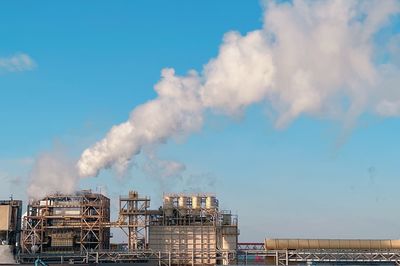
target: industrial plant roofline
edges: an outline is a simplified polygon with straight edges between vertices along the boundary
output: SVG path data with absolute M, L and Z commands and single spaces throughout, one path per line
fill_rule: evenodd
M 207 192 L 181 192 L 179 193 L 163 193 L 163 197 L 216 197 L 216 195 L 215 193 Z
M 83 190 L 78 190 L 74 192 L 70 193 L 63 193 L 58 191 L 51 193 L 50 193 L 45 196 L 38 199 L 31 199 L 29 200 L 29 204 L 30 204 L 48 199 L 57 198 L 67 198 L 80 197 L 84 197 L 92 195 L 100 196 L 103 198 L 105 198 L 110 199 L 100 192 L 94 192 L 90 189 L 85 189 Z
M 120 195 L 119 198 L 121 200 L 127 200 L 138 199 L 150 201 L 151 198 L 148 196 L 138 195 L 140 194 L 136 191 L 129 191 L 128 195 Z

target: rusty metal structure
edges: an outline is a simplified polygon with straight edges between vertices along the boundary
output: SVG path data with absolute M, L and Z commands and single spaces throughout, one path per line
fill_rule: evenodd
M 134 191 L 130 191 L 128 196 L 120 196 L 119 201 L 119 215 L 118 224 L 120 228 L 124 230 L 128 238 L 128 250 L 141 250 L 146 249 L 148 233 L 149 217 L 150 197 L 139 197 L 138 192 Z
M 27 214 L 23 219 L 22 252 L 19 258 L 21 262 L 33 262 L 38 256 L 47 262 L 56 263 L 70 262 L 87 263 L 116 262 L 158 262 L 158 265 L 202 265 L 229 264 L 237 260 L 237 243 L 239 233 L 237 216 L 228 211 L 219 210 L 219 202 L 215 195 L 209 193 L 195 194 L 164 194 L 163 206 L 156 209 L 150 209 L 150 198 L 141 196 L 135 191 L 130 191 L 127 196 L 120 196 L 118 218 L 115 222 L 110 222 L 110 202 L 108 198 L 100 194 L 85 190 L 71 195 L 57 194 L 49 195 L 40 200 L 29 202 Z M 127 234 L 127 250 L 110 249 L 110 228 L 120 228 Z
M 90 251 L 108 250 L 110 241 L 110 200 L 102 194 L 94 193 L 89 190 L 84 190 L 71 195 L 55 194 L 49 195 L 40 200 L 31 201 L 27 208 L 27 214 L 23 219 L 22 252 L 27 254 L 44 253 L 84 253 Z
M 19 256 L 19 262 L 33 263 L 38 257 L 49 263 L 110 263 L 114 262 L 137 263 L 148 263 L 162 265 L 226 265 L 233 264 L 252 265 L 304 265 L 324 263 L 333 264 L 385 264 L 400 265 L 400 240 L 319 239 L 267 239 L 263 242 L 249 243 L 238 243 L 238 218 L 229 211 L 221 210 L 216 195 L 209 193 L 174 193 L 164 194 L 162 207 L 150 209 L 150 198 L 131 190 L 127 196 L 120 196 L 119 203 L 118 217 L 116 221 L 110 221 L 110 199 L 100 194 L 85 190 L 70 195 L 56 194 L 49 195 L 40 200 L 30 202 L 27 209 L 27 215 L 23 217 L 22 252 Z M 0 205 L 0 222 L 4 216 L 10 216 L 13 231 L 18 232 L 18 219 L 22 205 L 21 201 L 9 202 L 2 201 Z M 121 228 L 127 237 L 126 245 L 115 245 L 110 247 L 110 228 Z M 0 230 L 0 237 L 6 234 Z

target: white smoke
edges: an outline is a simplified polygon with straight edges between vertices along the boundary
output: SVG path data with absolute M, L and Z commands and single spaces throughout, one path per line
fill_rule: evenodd
M 45 152 L 38 156 L 35 160 L 33 168 L 30 174 L 29 183 L 27 193 L 29 198 L 39 199 L 51 193 L 59 192 L 62 193 L 71 193 L 75 191 L 79 178 L 78 173 L 75 166 L 75 162 L 68 158 L 65 151 L 58 147 L 49 152 Z
M 383 116 L 400 114 L 400 75 L 399 66 L 392 62 L 376 63 L 376 56 L 381 48 L 374 41 L 375 34 L 388 24 L 391 16 L 400 12 L 400 2 L 393 0 L 379 1 L 335 0 L 319 1 L 295 0 L 291 3 L 281 3 L 267 2 L 263 28 L 248 33 L 244 36 L 237 32 L 226 32 L 217 57 L 209 61 L 200 73 L 192 70 L 185 76 L 176 76 L 173 69 L 162 69 L 161 80 L 155 86 L 158 97 L 142 105 L 133 110 L 128 121 L 113 127 L 105 138 L 84 151 L 77 165 L 81 176 L 96 176 L 102 168 L 114 167 L 122 172 L 127 167 L 131 159 L 147 146 L 165 142 L 169 139 L 202 129 L 205 110 L 210 110 L 231 115 L 241 114 L 249 105 L 262 102 L 268 102 L 277 114 L 276 127 L 283 127 L 302 114 L 352 121 L 363 112 L 372 112 Z M 399 38 L 393 37 L 388 51 L 394 52 L 399 46 Z
M 129 121 L 113 127 L 104 139 L 97 143 L 92 148 L 85 151 L 82 155 L 82 159 L 78 162 L 78 166 L 81 176 L 90 176 L 97 175 L 100 168 L 114 165 L 118 171 L 122 171 L 126 168 L 133 154 L 139 153 L 144 145 L 150 145 L 156 143 L 161 143 L 165 141 L 173 135 L 187 134 L 200 129 L 202 124 L 203 117 L 202 116 L 203 107 L 199 97 L 199 89 L 200 85 L 199 78 L 196 73 L 190 72 L 186 77 L 176 77 L 172 69 L 164 69 L 162 72 L 162 79 L 155 87 L 159 97 L 140 106 L 131 112 Z
M 168 191 L 173 188 L 175 190 L 185 177 L 184 172 L 186 170 L 186 166 L 179 162 L 171 160 L 161 159 L 157 154 L 153 146 L 150 150 L 146 148 L 144 151 L 144 157 L 145 159 L 140 168 L 147 178 L 155 183 L 161 195 L 166 191 Z
M 150 177 L 155 179 L 159 179 L 163 180 L 173 178 L 182 178 L 182 174 L 185 169 L 186 169 L 185 165 L 179 162 L 170 160 L 163 160 L 153 155 L 151 155 L 148 159 L 143 165 L 142 167 L 145 174 Z
M 11 247 L 10 245 L 1 245 L 0 243 L 0 265 L 12 265 L 16 264 L 16 260 L 15 262 L 12 252 Z
M 172 192 L 182 190 L 186 192 L 198 193 L 202 191 L 212 191 L 216 182 L 216 177 L 211 173 L 185 173 L 186 169 L 185 165 L 179 162 L 171 160 L 161 159 L 156 152 L 155 147 L 146 147 L 143 151 L 145 160 L 141 165 L 141 169 L 146 176 L 148 178 L 156 183 L 161 195 L 166 192 Z

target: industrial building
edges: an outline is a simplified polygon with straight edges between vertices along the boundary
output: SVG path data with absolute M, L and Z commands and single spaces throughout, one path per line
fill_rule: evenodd
M 227 264 L 235 262 L 237 254 L 238 231 L 237 216 L 228 211 L 219 210 L 219 202 L 215 195 L 205 193 L 197 194 L 165 194 L 163 198 L 163 205 L 155 209 L 150 209 L 150 198 L 141 196 L 135 191 L 130 191 L 127 196 L 120 196 L 118 217 L 116 221 L 110 221 L 110 200 L 103 195 L 86 190 L 71 195 L 57 194 L 49 195 L 41 199 L 30 202 L 27 207 L 27 215 L 23 217 L 22 247 L 19 259 L 23 262 L 31 262 L 39 255 L 44 261 L 50 261 L 54 263 L 66 261 L 80 263 L 99 262 L 149 262 L 154 261 L 167 265 L 204 265 Z M 127 235 L 127 249 L 110 248 L 110 228 L 119 228 Z
M 4 200 L 0 201 L 0 258 L 4 261 L 0 263 L 8 263 L 10 264 L 14 262 L 13 255 L 16 255 L 19 249 L 20 243 L 21 222 L 22 206 L 22 201 L 18 200 L 13 200 L 12 198 L 9 200 Z
M 214 194 L 165 194 L 163 202 L 162 213 L 158 216 L 151 217 L 149 229 L 149 248 L 157 252 L 162 252 L 179 253 L 182 260 L 173 260 L 172 263 L 204 265 L 214 265 L 218 262 L 225 264 L 235 261 L 235 254 L 231 254 L 237 250 L 238 237 L 237 216 L 232 215 L 230 211 L 220 211 L 218 201 Z M 222 257 L 222 261 L 217 260 Z
M 110 199 L 103 195 L 86 189 L 69 195 L 61 194 L 54 194 L 29 202 L 26 215 L 21 218 L 22 202 L 14 200 L 0 201 L 0 236 L 4 248 L 13 247 L 17 254 L 16 259 L 22 263 L 32 263 L 38 258 L 54 264 L 67 263 L 71 264 L 104 263 L 141 263 L 147 265 L 225 265 L 234 264 L 281 265 L 338 264 L 383 264 L 400 265 L 400 240 L 313 239 L 267 239 L 261 243 L 239 243 L 238 217 L 229 211 L 221 209 L 217 196 L 210 193 L 172 193 L 163 195 L 162 207 L 151 208 L 149 197 L 140 195 L 135 191 L 130 191 L 128 195 L 119 197 L 118 217 L 113 222 L 110 218 Z M 110 244 L 110 229 L 122 230 L 127 237 L 123 244 Z
M 32 254 L 39 253 L 56 253 L 77 252 L 81 253 L 92 250 L 108 250 L 110 241 L 110 229 L 108 225 L 110 221 L 110 202 L 108 198 L 100 194 L 89 191 L 82 191 L 71 195 L 55 194 L 49 195 L 42 199 L 30 202 L 27 208 L 27 214 L 23 218 L 22 253 Z
M 11 200 L 4 200 L 0 201 L 0 240 L 1 244 L 6 245 L 12 245 L 14 246 L 19 244 L 20 233 L 21 229 L 22 202 L 23 201 L 10 199 Z

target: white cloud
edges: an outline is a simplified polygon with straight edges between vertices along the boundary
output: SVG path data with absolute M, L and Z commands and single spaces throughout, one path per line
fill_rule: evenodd
M 16 54 L 8 57 L 4 57 L 0 58 L 0 70 L 12 72 L 18 72 L 31 70 L 35 68 L 37 66 L 34 60 L 28 55 L 24 53 L 18 53 Z

